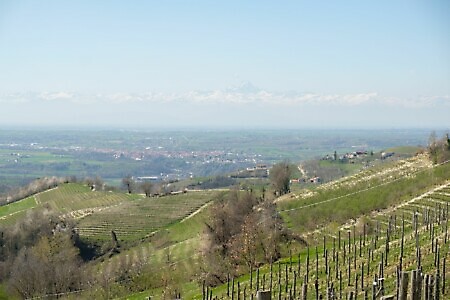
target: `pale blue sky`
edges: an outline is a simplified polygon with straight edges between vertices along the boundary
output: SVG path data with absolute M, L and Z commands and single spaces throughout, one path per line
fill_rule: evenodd
M 239 127 L 359 127 L 362 123 L 366 127 L 450 127 L 450 1 L 105 1 L 1 1 L 0 8 L 0 125 L 35 125 L 93 126 L 186 127 L 228 126 L 232 123 Z

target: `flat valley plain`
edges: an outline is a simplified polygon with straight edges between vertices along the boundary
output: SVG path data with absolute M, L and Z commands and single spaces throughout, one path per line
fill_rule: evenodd
M 178 130 L 111 130 L 23 129 L 2 129 L 0 133 L 0 193 L 6 192 L 11 188 L 24 185 L 37 178 L 48 176 L 75 176 L 79 178 L 100 176 L 107 184 L 119 186 L 125 176 L 138 176 L 155 177 L 161 180 L 180 180 L 225 174 L 262 164 L 268 165 L 284 160 L 288 160 L 294 163 L 333 154 L 334 150 L 339 154 L 360 150 L 373 151 L 381 151 L 393 146 L 426 146 L 431 129 L 344 130 L 340 129 L 324 130 L 319 129 L 287 130 Z M 436 132 L 439 137 L 442 132 Z

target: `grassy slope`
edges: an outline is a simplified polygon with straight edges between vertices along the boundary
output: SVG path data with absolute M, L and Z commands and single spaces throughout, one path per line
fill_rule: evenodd
M 341 229 L 343 239 L 346 240 L 347 230 L 352 230 L 352 225 L 342 226 L 347 220 L 365 216 L 363 220 L 374 226 L 378 221 L 382 233 L 386 230 L 390 218 L 398 220 L 397 226 L 390 240 L 393 245 L 398 245 L 400 236 L 399 229 L 401 216 L 406 214 L 407 221 L 405 230 L 408 236 L 405 248 L 406 257 L 404 261 L 404 266 L 408 271 L 416 267 L 414 239 L 410 237 L 412 233 L 412 225 L 410 219 L 411 212 L 415 210 L 423 210 L 424 206 L 433 211 L 446 203 L 450 203 L 450 187 L 448 181 L 450 177 L 450 164 L 430 168 L 429 164 L 423 162 L 424 157 L 419 157 L 411 160 L 406 168 L 403 162 L 395 162 L 388 166 L 380 167 L 352 177 L 351 181 L 342 180 L 321 188 L 314 190 L 314 196 L 304 198 L 288 195 L 284 201 L 278 203 L 279 209 L 284 219 L 292 230 L 305 236 L 314 250 L 314 244 L 318 246 L 319 260 L 319 269 L 324 268 L 322 240 L 324 235 L 327 239 L 326 246 L 330 252 L 332 238 L 337 236 L 337 231 Z M 394 290 L 395 274 L 395 267 L 399 253 L 398 246 L 392 246 L 386 270 L 386 289 L 390 291 Z M 423 252 L 423 266 L 425 272 L 434 272 L 433 259 L 434 255 L 430 250 L 431 242 L 427 234 L 422 234 L 419 239 Z M 376 253 L 376 257 L 369 267 L 372 275 L 377 269 L 377 264 L 384 249 L 384 237 L 380 235 Z M 306 249 L 300 249 L 293 247 L 294 256 L 291 261 L 293 265 L 297 266 L 297 254 L 301 255 L 301 264 L 305 263 Z M 374 248 L 373 244 L 368 243 L 362 250 L 362 258 L 357 257 L 356 264 L 360 267 L 369 248 Z M 419 195 L 423 195 L 427 192 L 442 184 L 448 186 L 423 198 L 414 198 Z M 236 279 L 241 283 L 241 293 L 244 286 L 249 287 L 249 274 Z M 444 223 L 435 224 L 435 229 L 441 242 Z M 226 285 L 214 289 L 214 295 L 223 296 L 226 292 Z M 284 279 L 284 268 L 287 263 L 290 267 L 289 258 L 281 259 L 281 271 Z M 268 277 L 269 267 L 265 266 L 260 269 L 260 279 L 265 273 Z M 441 256 L 449 255 L 449 248 L 442 245 Z M 344 294 L 353 288 L 347 287 L 348 279 L 344 278 Z M 323 288 L 324 272 L 320 270 L 319 276 Z M 310 293 L 308 297 L 314 298 L 314 288 L 310 286 Z M 370 282 L 371 277 L 365 274 L 365 282 Z M 357 238 L 362 230 L 359 226 L 356 230 Z M 427 230 L 422 223 L 419 232 Z M 359 180 L 358 184 L 351 185 L 350 182 Z M 312 262 L 315 254 L 311 248 Z M 354 193 L 362 189 L 368 189 L 363 192 Z M 197 294 L 196 299 L 201 298 L 201 294 Z M 253 281 L 257 277 L 255 271 Z M 349 285 L 354 285 L 352 280 Z M 290 273 L 291 279 L 294 273 Z M 334 199 L 340 196 L 343 198 Z
M 336 235 L 336 229 L 351 218 L 355 219 L 362 215 L 366 215 L 375 210 L 392 207 L 428 190 L 435 185 L 444 182 L 450 178 L 450 166 L 446 165 L 431 169 L 428 163 L 418 159 L 407 162 L 394 162 L 390 165 L 369 169 L 357 175 L 345 178 L 329 184 L 320 186 L 311 191 L 299 193 L 298 191 L 285 197 L 286 200 L 278 202 L 279 211 L 290 228 L 297 233 L 303 234 L 319 229 L 310 241 L 320 241 L 321 233 Z M 207 209 L 183 222 L 175 221 L 167 223 L 152 239 L 151 243 L 145 242 L 110 259 L 106 263 L 116 264 L 122 254 L 137 258 L 144 249 L 149 253 L 148 263 L 155 267 L 155 271 L 159 272 L 165 268 L 164 263 L 169 252 L 171 258 L 176 264 L 176 273 L 184 273 L 184 281 L 179 283 L 182 287 L 184 298 L 201 298 L 200 288 L 190 280 L 186 280 L 195 274 L 198 251 L 201 246 L 201 233 L 208 214 Z M 119 199 L 113 199 L 106 193 L 89 191 L 86 187 L 78 185 L 65 185 L 55 190 L 38 195 L 40 205 L 47 203 L 62 213 L 68 213 L 94 207 L 104 207 L 106 211 L 121 203 L 128 205 L 135 205 L 139 202 L 146 201 L 139 196 L 130 196 L 119 193 L 111 193 Z M 161 290 L 152 290 L 147 292 L 134 295 L 129 299 L 142 299 L 150 294 L 159 297 Z M 4 208 L 3 216 L 8 216 L 7 211 L 20 211 L 21 207 Z M 26 198 L 22 204 L 16 204 L 26 207 L 25 203 L 32 204 L 31 198 Z M 215 290 L 219 295 L 226 288 L 222 286 Z M 248 274 L 239 279 L 243 283 L 248 281 Z M 261 274 L 269 271 L 267 266 L 261 269 Z M 300 254 L 304 257 L 306 249 L 301 249 Z M 211 200 L 215 195 L 210 193 L 207 197 Z M 86 206 L 79 206 L 83 201 Z M 297 262 L 294 256 L 293 263 Z M 352 193 L 363 190 L 364 192 Z M 319 246 L 319 252 L 323 251 Z M 289 259 L 285 258 L 282 263 Z M 424 240 L 423 245 L 428 242 Z M 378 216 L 372 219 L 377 220 Z M 183 195 L 172 196 L 179 197 Z
M 48 206 L 54 211 L 64 216 L 72 217 L 78 220 L 78 228 L 82 237 L 103 241 L 107 241 L 111 239 L 110 231 L 116 229 L 119 240 L 128 241 L 138 241 L 153 232 L 180 220 L 190 214 L 215 197 L 216 192 L 195 192 L 158 198 L 145 198 L 141 195 L 113 192 L 91 191 L 87 186 L 79 184 L 65 184 L 58 187 L 17 202 L 0 207 L 0 225 L 11 225 L 24 216 L 27 210 L 35 207 Z M 183 225 L 177 231 L 187 231 Z
M 88 187 L 78 184 L 65 184 L 56 188 L 0 208 L 1 217 L 0 222 L 10 225 L 25 215 L 27 209 L 46 205 L 63 215 L 79 218 L 79 226 L 90 226 L 101 233 L 95 237 L 105 241 L 110 239 L 110 231 L 97 229 L 106 222 L 113 224 L 114 228 L 118 233 L 119 241 L 126 237 L 139 245 L 128 249 L 124 247 L 121 253 L 112 257 L 99 265 L 94 263 L 92 267 L 103 269 L 110 265 L 114 268 L 120 268 L 120 262 L 124 259 L 139 260 L 144 255 L 148 257 L 147 264 L 160 271 L 168 267 L 166 262 L 168 254 L 172 262 L 177 263 L 177 273 L 184 278 L 189 278 L 195 274 L 198 253 L 201 246 L 201 234 L 208 215 L 207 208 L 207 203 L 224 192 L 209 191 L 195 192 L 158 198 L 145 198 L 140 195 L 130 195 L 122 193 L 102 192 L 92 192 Z M 140 242 L 143 237 L 149 235 L 153 230 L 158 232 L 148 240 Z M 193 290 L 193 283 L 187 283 L 188 288 L 182 290 Z M 190 215 L 193 217 L 184 218 Z
M 6 219 L 11 216 L 15 214 L 32 208 L 36 206 L 36 202 L 34 197 L 28 197 L 28 198 L 0 207 L 0 220 Z

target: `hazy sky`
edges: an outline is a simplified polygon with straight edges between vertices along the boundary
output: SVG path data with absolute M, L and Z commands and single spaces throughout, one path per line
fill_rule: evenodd
M 0 0 L 0 126 L 100 126 L 157 128 L 178 127 L 242 127 L 289 128 L 318 127 L 324 128 L 411 127 L 450 128 L 450 1 L 240 1 L 41 1 Z

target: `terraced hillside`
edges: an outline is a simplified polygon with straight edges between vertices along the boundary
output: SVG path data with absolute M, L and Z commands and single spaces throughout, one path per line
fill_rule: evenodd
M 441 299 L 448 299 L 450 292 L 448 281 L 450 277 L 450 269 L 448 265 L 450 257 L 449 213 L 450 199 L 450 181 L 448 180 L 441 184 L 430 187 L 427 191 L 400 204 L 384 210 L 373 212 L 354 221 L 341 226 L 336 230 L 327 226 L 306 234 L 311 242 L 309 248 L 300 250 L 271 266 L 262 266 L 251 275 L 246 275 L 232 280 L 229 284 L 208 291 L 214 295 L 227 299 L 255 296 L 257 289 L 271 290 L 272 298 L 278 299 L 304 297 L 300 299 L 315 299 L 319 298 L 340 299 L 345 298 L 351 293 L 358 298 L 371 297 L 374 292 L 377 300 L 382 295 L 397 295 L 397 272 L 408 272 L 420 269 L 419 273 L 434 277 L 434 281 L 439 280 L 437 291 L 430 285 L 430 294 L 439 293 Z
M 108 208 L 96 210 L 79 220 L 78 229 L 81 236 L 91 239 L 102 240 L 109 240 L 111 235 L 111 230 L 114 230 L 120 240 L 138 240 L 150 235 L 150 234 L 163 227 L 180 220 L 188 216 L 213 199 L 214 197 L 211 192 L 193 192 L 156 198 L 141 198 L 110 206 Z
M 172 195 L 156 198 L 146 198 L 141 195 L 118 192 L 91 191 L 88 186 L 70 183 L 61 185 L 56 188 L 40 193 L 26 199 L 4 206 L 0 208 L 0 224 L 5 226 L 12 225 L 19 219 L 25 216 L 27 210 L 37 207 L 47 206 L 63 217 L 69 217 L 77 220 L 77 228 L 81 237 L 91 240 L 100 241 L 106 241 L 111 239 L 111 230 L 115 231 L 119 239 L 123 241 L 134 241 L 142 239 L 157 230 L 174 222 L 179 221 L 193 213 L 202 206 L 213 199 L 215 192 L 193 192 L 182 194 Z
M 288 249 L 291 255 L 270 266 L 266 265 L 254 270 L 252 275 L 247 274 L 232 280 L 226 285 L 205 291 L 219 298 L 232 299 L 255 297 L 258 289 L 271 290 L 272 298 L 279 299 L 303 297 L 306 291 L 305 299 L 315 299 L 320 298 L 339 299 L 347 297 L 351 293 L 359 298 L 377 293 L 377 299 L 382 295 L 397 294 L 397 274 L 398 270 L 409 271 L 420 269 L 420 273 L 440 278 L 439 294 L 443 300 L 450 296 L 450 285 L 445 283 L 450 277 L 449 259 L 450 237 L 448 232 L 450 196 L 450 166 L 448 162 L 433 166 L 425 156 L 418 156 L 407 160 L 395 162 L 390 165 L 367 170 L 354 175 L 310 190 L 296 191 L 277 200 L 279 211 L 291 229 L 300 234 L 308 241 L 309 248 L 292 246 Z
M 144 299 L 150 295 L 154 299 L 163 299 L 180 292 L 183 299 L 208 299 L 216 297 L 224 299 L 255 299 L 257 290 L 270 290 L 273 299 L 297 299 L 306 292 L 305 299 L 343 299 L 350 293 L 360 299 L 376 294 L 396 294 L 398 272 L 416 270 L 439 279 L 440 285 L 438 289 L 441 299 L 449 299 L 450 291 L 449 277 L 450 236 L 448 231 L 450 198 L 450 162 L 432 165 L 425 154 L 411 158 L 380 165 L 330 183 L 302 190 L 293 188 L 291 193 L 275 200 L 278 213 L 292 233 L 303 238 L 309 246 L 290 241 L 282 246 L 283 258 L 271 265 L 255 264 L 252 273 L 242 274 L 246 270 L 246 266 L 236 266 L 238 275 L 227 283 L 217 287 L 202 286 L 201 281 L 204 242 L 202 235 L 205 221 L 210 217 L 207 204 L 222 192 L 216 191 L 193 192 L 156 198 L 112 192 L 94 192 L 82 185 L 66 184 L 0 209 L 0 224 L 9 224 L 32 208 L 47 205 L 64 216 L 76 218 L 78 231 L 83 238 L 100 244 L 111 239 L 111 230 L 115 231 L 120 242 L 133 242 L 111 257 L 104 257 L 89 264 L 88 268 L 100 277 L 93 288 L 87 286 L 76 292 L 75 298 L 119 297 L 126 294 L 126 299 Z
M 444 183 L 450 176 L 448 164 L 433 166 L 426 155 L 419 155 L 412 158 L 391 163 L 387 165 L 370 168 L 357 174 L 320 186 L 314 189 L 305 189 L 288 194 L 277 200 L 278 209 L 291 229 L 297 232 L 311 231 L 331 223 L 337 225 L 345 223 L 350 219 L 358 217 L 376 210 L 380 210 L 397 205 L 423 193 L 431 186 Z

